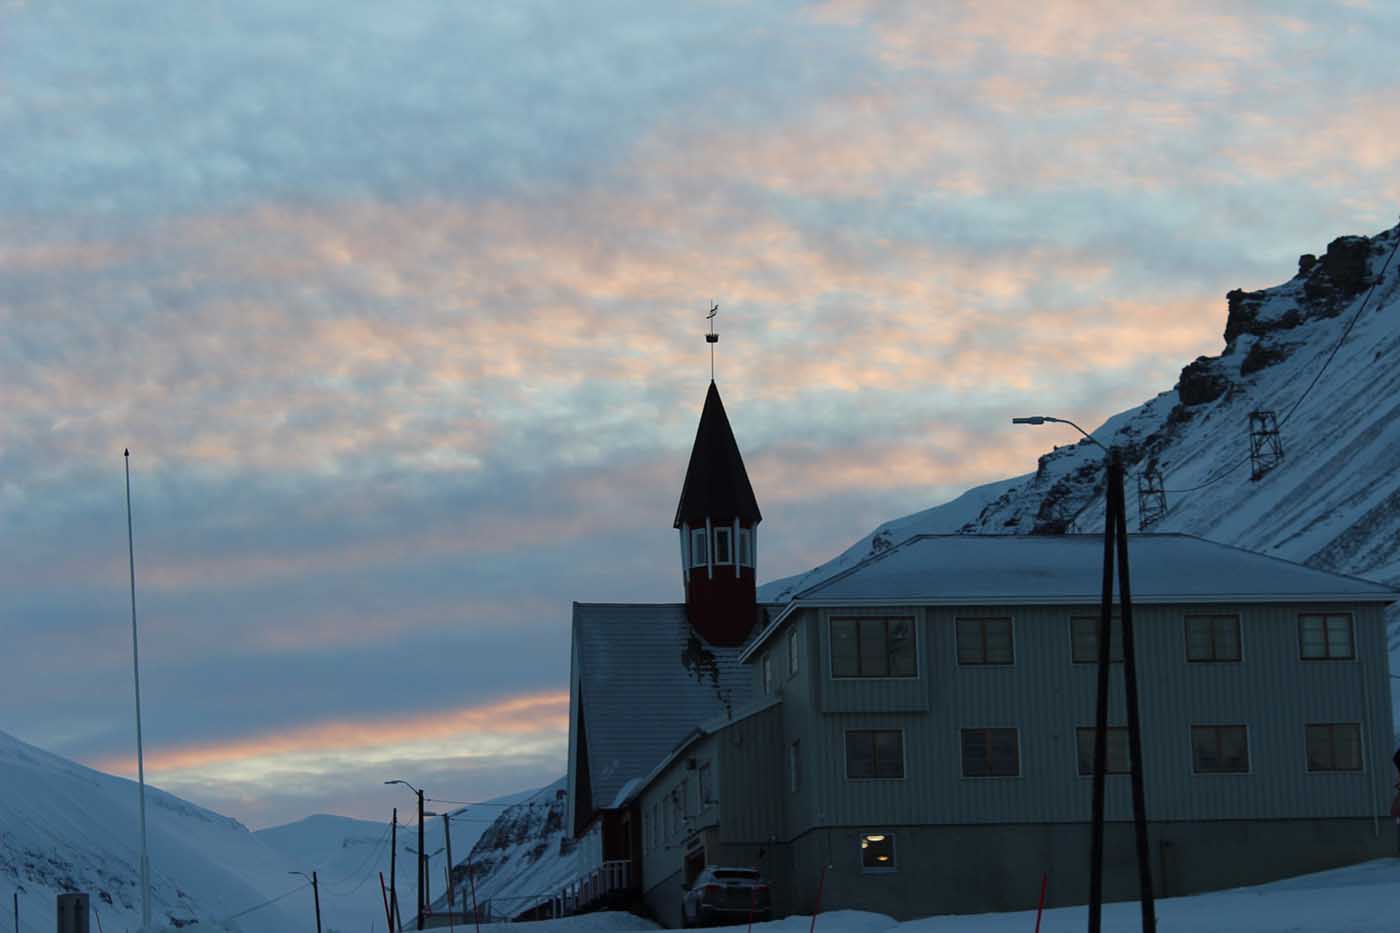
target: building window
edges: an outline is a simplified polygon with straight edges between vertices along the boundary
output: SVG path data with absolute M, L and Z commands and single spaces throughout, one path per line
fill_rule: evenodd
M 1198 662 L 1241 661 L 1241 645 L 1240 620 L 1238 615 L 1188 615 L 1186 619 L 1187 661 Z
M 988 618 L 984 619 L 956 619 L 956 630 L 958 663 L 966 665 L 1008 665 L 1014 663 L 1013 627 L 1011 618 Z
M 763 655 L 762 666 L 763 690 L 765 695 L 772 695 L 774 691 L 774 681 L 771 652 Z
M 1299 617 L 1300 656 L 1306 660 L 1318 660 L 1355 659 L 1355 652 L 1352 621 L 1350 614 L 1304 614 Z
M 860 854 L 862 871 L 869 872 L 895 871 L 896 866 L 894 835 L 889 833 L 865 833 L 860 836 Z
M 738 547 L 739 553 L 739 561 L 742 566 L 750 567 L 754 566 L 752 540 L 753 542 L 753 533 L 751 529 L 741 527 L 739 531 Z
M 1193 755 L 1193 771 L 1198 774 L 1215 773 L 1247 773 L 1249 769 L 1247 730 L 1244 725 L 1194 725 L 1190 727 Z
M 1099 617 L 1073 617 L 1071 623 L 1072 659 L 1074 663 L 1097 663 L 1099 655 L 1098 629 L 1100 622 Z M 1110 662 L 1119 662 L 1123 660 L 1122 626 L 1120 617 L 1113 617 L 1110 621 Z
M 698 768 L 698 776 L 700 799 L 700 804 L 702 808 L 717 801 L 714 793 L 712 763 L 706 761 Z
M 732 546 L 732 529 L 728 527 L 718 527 L 713 529 L 715 549 L 715 564 L 730 565 L 734 562 Z
M 1306 726 L 1307 769 L 1311 771 L 1360 771 L 1362 767 L 1362 749 L 1359 723 L 1330 723 L 1326 724 L 1311 724 Z
M 846 768 L 847 778 L 853 780 L 878 779 L 902 779 L 904 775 L 903 733 L 899 730 L 851 730 L 846 732 Z
M 796 740 L 791 743 L 789 750 L 790 791 L 795 793 L 801 788 L 801 767 L 800 740 Z
M 789 676 L 799 673 L 800 661 L 799 630 L 795 627 L 788 633 L 787 644 L 787 648 Z
M 913 618 L 900 618 L 833 618 L 830 624 L 832 677 L 917 677 L 916 649 Z
M 1126 727 L 1109 727 L 1106 734 L 1107 738 L 1106 773 L 1113 774 L 1124 774 L 1130 772 L 1130 751 L 1128 731 Z M 1095 745 L 1096 727 L 1079 727 L 1077 731 L 1078 761 L 1078 772 L 1082 775 L 1092 775 L 1094 771 Z
M 691 567 L 703 567 L 708 566 L 707 535 L 704 528 L 691 529 Z
M 684 813 L 682 799 L 680 793 L 680 788 L 676 788 L 669 794 L 670 802 L 668 821 L 668 835 L 673 837 L 679 832 L 684 820 Z
M 1019 777 L 1019 743 L 1017 730 L 1013 728 L 962 729 L 962 772 L 964 777 Z

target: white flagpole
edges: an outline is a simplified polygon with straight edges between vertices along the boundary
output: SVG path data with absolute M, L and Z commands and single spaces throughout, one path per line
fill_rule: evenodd
M 146 805 L 140 699 L 139 664 L 135 594 L 134 559 L 131 507 L 129 464 L 129 449 L 125 449 L 124 454 L 128 534 L 133 654 L 133 670 L 134 676 L 140 812 L 140 864 L 142 895 L 142 918 L 143 930 L 150 928 L 151 921 L 150 869 L 147 845 Z

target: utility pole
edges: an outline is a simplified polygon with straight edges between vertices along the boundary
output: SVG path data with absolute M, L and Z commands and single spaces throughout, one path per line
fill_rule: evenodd
M 442 813 L 444 829 L 447 864 L 447 889 L 449 921 L 452 925 L 451 916 L 455 906 L 455 900 L 453 891 L 452 876 L 453 863 L 452 856 L 450 830 L 450 817 L 448 813 Z
M 124 449 L 124 465 L 128 527 L 131 614 L 132 626 L 133 663 L 138 763 L 140 832 L 140 870 L 142 890 L 142 919 L 143 931 L 151 926 L 150 870 L 147 841 L 146 803 L 139 675 L 139 657 L 137 631 L 134 566 L 134 540 L 133 536 L 128 449 Z
M 417 788 L 418 826 L 417 880 L 418 891 L 417 930 L 424 930 L 425 888 L 424 825 L 424 792 Z
M 316 927 L 317 933 L 322 933 L 321 926 L 321 913 L 319 903 L 319 891 L 317 873 L 313 870 L 311 878 L 312 882 L 314 903 L 315 907 Z
M 391 904 L 396 908 L 397 904 L 396 889 L 396 864 L 397 842 L 397 810 L 396 806 L 393 810 L 393 816 L 391 826 L 391 843 L 390 878 L 389 883 Z M 394 933 L 394 924 L 390 923 L 389 933 Z

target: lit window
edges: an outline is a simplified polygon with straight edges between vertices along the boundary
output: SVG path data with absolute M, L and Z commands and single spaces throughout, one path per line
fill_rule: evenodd
M 1186 617 L 1187 647 L 1187 661 L 1198 662 L 1241 661 L 1240 618 L 1236 615 L 1191 615 Z
M 787 641 L 787 648 L 789 672 L 789 676 L 797 674 L 800 666 L 799 631 L 797 628 L 793 628 L 789 633 Z
M 708 565 L 707 537 L 704 529 L 692 529 L 691 534 L 691 567 L 703 567 Z
M 751 567 L 754 565 L 752 543 L 753 535 L 752 530 L 741 527 L 739 531 L 739 560 L 741 565 Z
M 891 871 L 896 870 L 894 835 L 889 833 L 865 833 L 860 836 L 860 853 L 862 870 L 868 872 Z
M 1360 771 L 1362 767 L 1362 749 L 1359 723 L 1332 723 L 1328 724 L 1311 724 L 1306 726 L 1307 770 L 1312 771 Z
M 1193 770 L 1197 773 L 1247 773 L 1249 769 L 1249 753 L 1246 727 L 1242 725 L 1194 725 L 1190 728 L 1193 753 Z
M 1019 745 L 1017 729 L 1012 728 L 962 729 L 962 772 L 964 777 L 1019 777 Z
M 732 546 L 732 528 L 726 527 L 719 527 L 714 529 L 715 545 L 715 564 L 731 565 L 734 561 Z
M 1130 772 L 1130 751 L 1128 731 L 1125 727 L 1108 727 L 1106 735 L 1107 743 L 1106 774 L 1125 774 Z M 1094 769 L 1096 728 L 1092 727 L 1077 728 L 1078 759 L 1078 770 L 1080 775 L 1093 775 Z
M 834 619 L 830 623 L 832 677 L 917 677 L 916 651 L 913 618 L 900 618 Z
M 1098 628 L 1101 620 L 1097 617 L 1073 617 L 1071 621 L 1072 659 L 1074 663 L 1097 663 L 1099 655 Z M 1115 617 L 1110 620 L 1110 662 L 1119 662 L 1123 660 L 1122 626 L 1120 618 Z
M 958 663 L 964 665 L 1008 665 L 1014 663 L 1013 625 L 1011 618 L 988 618 L 984 619 L 956 619 L 956 628 Z
M 853 780 L 882 779 L 903 779 L 904 773 L 903 733 L 898 730 L 852 730 L 846 732 L 846 766 L 847 778 Z
M 1355 659 L 1352 619 L 1349 614 L 1304 614 L 1299 617 L 1300 652 L 1302 659 L 1309 660 Z

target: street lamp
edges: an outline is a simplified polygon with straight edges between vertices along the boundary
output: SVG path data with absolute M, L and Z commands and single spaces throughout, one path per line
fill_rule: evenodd
M 1097 697 L 1090 878 L 1089 933 L 1101 933 L 1105 790 L 1110 649 L 1115 556 L 1116 556 L 1121 614 L 1123 663 L 1132 792 L 1139 873 L 1143 933 L 1155 933 L 1156 928 L 1146 823 L 1142 765 L 1142 753 L 1129 574 L 1128 543 L 1124 489 L 1124 468 L 1120 449 L 1106 447 L 1072 421 L 1044 415 L 1014 418 L 1012 424 L 1042 425 L 1047 423 L 1068 425 L 1105 451 L 1106 462 L 1103 576 L 1098 641 Z
M 301 876 L 309 881 L 313 889 L 313 895 L 315 908 L 316 926 L 317 933 L 321 933 L 321 917 L 319 903 L 319 892 L 317 876 L 315 870 L 308 876 L 306 873 L 298 871 L 290 871 L 289 874 Z
M 416 930 L 423 930 L 423 922 L 425 887 L 425 867 L 421 853 L 424 847 L 424 791 L 403 780 L 397 780 L 384 781 L 385 785 L 401 784 L 414 792 L 417 799 L 418 821 L 418 848 L 419 856 L 417 860 L 417 911 Z

